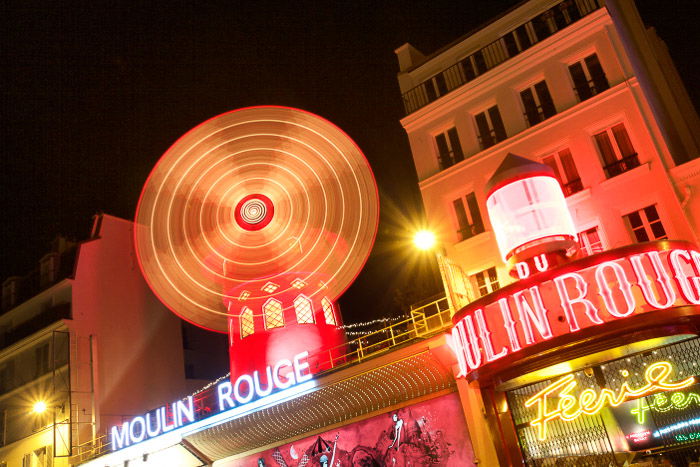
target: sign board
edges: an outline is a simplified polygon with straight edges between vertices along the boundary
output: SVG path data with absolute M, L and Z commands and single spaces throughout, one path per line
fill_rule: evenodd
M 507 356 L 523 355 L 525 350 L 558 337 L 571 335 L 573 340 L 577 332 L 587 328 L 599 327 L 603 329 L 606 324 L 631 318 L 648 312 L 684 306 L 700 305 L 700 249 L 687 242 L 660 241 L 623 247 L 596 255 L 530 276 L 472 303 L 458 312 L 453 318 L 454 325 L 451 334 L 451 346 L 457 357 L 459 368 L 458 377 L 464 377 L 477 370 Z

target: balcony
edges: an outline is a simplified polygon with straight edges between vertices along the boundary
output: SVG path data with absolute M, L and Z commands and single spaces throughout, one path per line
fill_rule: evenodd
M 604 166 L 604 168 L 607 178 L 611 178 L 633 169 L 640 166 L 639 158 L 637 153 L 635 153 L 618 160 L 613 163 Z
M 481 224 L 477 224 L 469 225 L 464 228 L 457 230 L 459 236 L 460 242 L 471 238 L 485 231 L 483 224 L 482 222 Z
M 480 49 L 453 65 L 426 80 L 402 95 L 406 116 L 436 100 L 440 97 L 469 82 L 509 59 L 516 56 L 571 24 L 602 7 L 602 0 L 564 0 L 531 20 L 510 31 L 497 40 Z
M 577 179 L 572 180 L 565 184 L 562 184 L 562 190 L 565 196 L 568 197 L 583 190 L 583 185 L 581 179 L 577 177 Z

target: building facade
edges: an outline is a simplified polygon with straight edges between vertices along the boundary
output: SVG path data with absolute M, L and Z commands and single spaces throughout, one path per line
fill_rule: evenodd
M 160 407 L 112 426 L 109 446 L 101 456 L 81 459 L 86 466 L 161 465 L 199 466 L 512 465 L 690 465 L 699 461 L 700 415 L 700 253 L 696 231 L 700 209 L 698 190 L 698 119 L 661 41 L 644 25 L 631 1 L 535 0 L 524 3 L 437 53 L 426 56 L 407 44 L 396 50 L 400 66 L 399 80 L 407 115 L 401 120 L 409 138 L 429 222 L 441 235 L 439 256 L 447 297 L 412 311 L 409 319 L 348 342 L 339 354 L 328 348 L 312 355 L 301 353 L 230 381 L 224 378 L 176 402 L 162 398 Z M 553 180 L 564 205 L 559 214 L 569 216 L 578 246 L 562 252 L 554 264 L 540 254 L 515 263 L 510 252 L 501 253 L 487 207 L 495 192 L 518 181 L 527 189 L 516 201 L 525 207 L 505 214 L 542 214 L 530 207 L 544 204 L 539 191 L 527 191 L 537 177 Z M 530 170 L 531 185 L 522 174 L 523 166 Z
M 459 320 L 470 314 L 469 303 L 487 304 L 489 296 L 511 299 L 503 289 L 516 290 L 518 282 L 497 246 L 496 236 L 485 206 L 492 189 L 487 184 L 509 153 L 548 165 L 560 183 L 578 236 L 579 250 L 568 261 L 615 250 L 626 245 L 666 239 L 697 242 L 699 199 L 698 118 L 664 45 L 652 28 L 645 27 L 632 0 L 527 1 L 476 31 L 428 57 L 407 43 L 396 50 L 400 67 L 398 78 L 406 112 L 402 122 L 410 143 L 429 225 L 438 232 L 443 252 L 440 259 L 448 293 Z M 551 369 L 558 364 L 572 370 L 595 371 L 598 383 L 605 386 L 605 361 L 620 351 L 599 355 L 586 363 L 567 361 L 562 351 L 557 359 L 544 358 L 545 352 L 526 371 L 472 375 L 469 382 L 475 405 L 469 410 L 489 414 L 469 431 L 490 433 L 494 452 L 487 441 L 480 459 L 497 457 L 502 464 L 539 465 L 548 458 L 570 462 L 583 457 L 594 463 L 634 459 L 633 451 L 668 452 L 681 449 L 679 466 L 692 457 L 694 430 L 673 439 L 651 439 L 655 429 L 639 425 L 635 431 L 610 413 L 603 422 L 586 418 L 577 429 L 564 423 L 559 434 L 544 441 L 532 435 L 526 421 L 535 415 L 514 409 L 555 375 L 567 373 Z M 668 344 L 687 332 L 670 326 L 660 339 Z M 690 403 L 683 417 L 694 420 L 700 407 Z M 628 345 L 643 338 L 623 326 Z M 617 347 L 610 339 L 596 348 Z M 638 355 L 636 363 L 646 365 L 645 358 Z M 690 344 L 686 351 L 694 352 L 698 344 Z M 513 335 L 522 337 L 517 323 Z M 532 373 L 550 367 L 549 373 Z M 587 353 L 584 344 L 577 355 Z
M 226 339 L 208 336 L 191 326 L 186 327 L 155 298 L 140 273 L 133 251 L 133 223 L 108 215 L 97 215 L 89 239 L 78 244 L 60 239 L 56 241 L 52 252 L 42 258 L 38 269 L 23 277 L 8 278 L 3 284 L 3 312 L 0 316 L 0 466 L 35 467 L 69 465 L 82 450 L 89 450 L 109 426 L 157 405 L 165 398 L 176 399 L 225 371 L 227 364 L 225 356 Z

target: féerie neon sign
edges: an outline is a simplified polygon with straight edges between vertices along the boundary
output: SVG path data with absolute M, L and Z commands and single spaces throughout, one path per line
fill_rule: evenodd
M 658 391 L 669 391 L 683 389 L 695 383 L 695 377 L 690 377 L 684 380 L 676 382 L 668 381 L 673 369 L 671 362 L 661 361 L 649 365 L 644 373 L 645 385 L 635 389 L 631 387 L 628 382 L 624 381 L 616 392 L 608 388 L 603 388 L 598 394 L 594 389 L 588 388 L 581 391 L 578 397 L 570 394 L 578 384 L 573 375 L 567 375 L 559 379 L 525 401 L 525 407 L 537 406 L 537 417 L 531 421 L 530 425 L 537 428 L 537 439 L 544 441 L 547 437 L 547 424 L 557 419 L 568 422 L 575 420 L 583 415 L 593 415 L 598 413 L 606 406 L 615 407 L 630 399 L 651 394 Z M 622 375 L 626 377 L 630 374 L 624 369 Z
M 546 342 L 557 337 L 574 334 L 584 329 L 630 318 L 648 312 L 686 306 L 692 311 L 700 304 L 700 250 L 688 242 L 663 241 L 650 244 L 634 245 L 606 252 L 536 274 L 503 288 L 472 303 L 456 313 L 450 341 L 459 367 L 458 377 L 466 377 L 472 372 L 507 356 L 513 360 L 529 347 Z

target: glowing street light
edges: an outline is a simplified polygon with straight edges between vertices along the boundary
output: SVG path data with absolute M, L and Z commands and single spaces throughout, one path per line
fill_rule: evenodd
M 47 404 L 43 401 L 38 401 L 33 405 L 32 410 L 32 412 L 38 414 L 45 412 L 47 408 Z
M 434 233 L 430 231 L 426 230 L 420 230 L 415 233 L 413 240 L 414 244 L 418 249 L 423 250 L 429 250 L 433 248 L 436 243 L 436 238 Z

